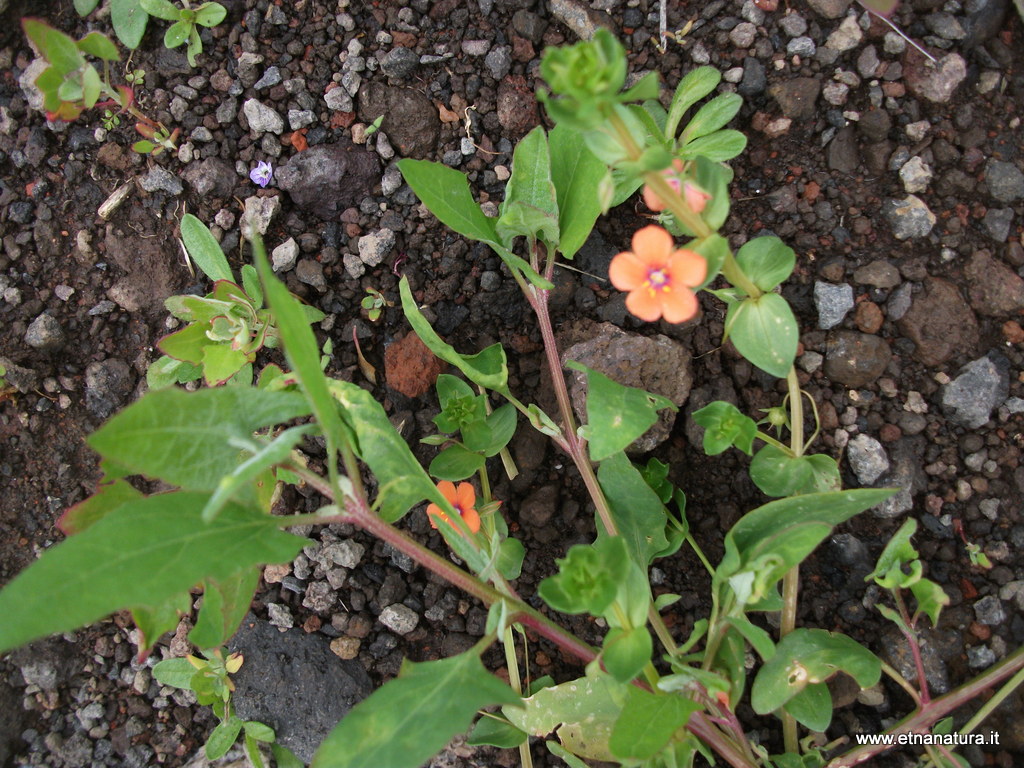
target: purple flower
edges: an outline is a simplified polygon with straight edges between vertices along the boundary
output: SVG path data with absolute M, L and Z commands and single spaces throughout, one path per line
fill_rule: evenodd
M 249 177 L 254 183 L 258 184 L 261 188 L 265 188 L 271 181 L 273 174 L 273 170 L 271 164 L 261 160 L 256 167 L 250 171 Z

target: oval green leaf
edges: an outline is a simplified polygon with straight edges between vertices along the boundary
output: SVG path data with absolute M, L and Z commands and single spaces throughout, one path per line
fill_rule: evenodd
M 741 355 L 757 367 L 778 378 L 786 378 L 795 358 L 799 337 L 797 322 L 789 305 L 779 294 L 766 293 L 756 298 L 748 298 L 734 303 L 729 306 L 726 322 L 727 333 Z

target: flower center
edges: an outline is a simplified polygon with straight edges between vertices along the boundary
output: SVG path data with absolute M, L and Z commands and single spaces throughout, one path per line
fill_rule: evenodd
M 649 269 L 646 284 L 650 291 L 670 291 L 670 277 L 663 269 Z

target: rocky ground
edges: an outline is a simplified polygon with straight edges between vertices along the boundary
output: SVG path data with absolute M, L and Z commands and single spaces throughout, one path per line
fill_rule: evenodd
M 890 29 L 847 0 L 717 0 L 668 7 L 667 30 L 685 30 L 658 50 L 658 5 L 654 0 L 226 1 L 228 19 L 203 35 L 204 51 L 194 69 L 152 29 L 132 61 L 147 72 L 140 103 L 183 136 L 178 156 L 151 160 L 132 153 L 130 125 L 104 132 L 95 116 L 51 126 L 33 106 L 34 57 L 16 23 L 28 11 L 77 36 L 110 26 L 102 11 L 82 22 L 67 2 L 11 1 L 0 36 L 0 325 L 0 353 L 11 389 L 0 401 L 0 582 L 8 580 L 58 538 L 54 518 L 93 491 L 99 472 L 84 436 L 141 392 L 155 342 L 168 328 L 164 297 L 204 288 L 182 263 L 175 225 L 186 210 L 210 224 L 237 269 L 240 213 L 247 207 L 265 216 L 276 269 L 293 291 L 328 314 L 317 334 L 335 344 L 330 374 L 361 381 L 352 340 L 387 378 L 374 390 L 412 442 L 433 431 L 429 375 L 395 307 L 372 324 L 358 308 L 368 286 L 395 301 L 397 276 L 406 273 L 439 332 L 466 352 L 500 339 L 509 350 L 514 390 L 524 399 L 547 398 L 538 332 L 497 256 L 454 237 L 423 211 L 393 164 L 401 157 L 432 158 L 467 172 L 481 202 L 500 200 L 515 141 L 544 119 L 533 98 L 540 52 L 606 24 L 625 41 L 634 75 L 656 69 L 670 86 L 697 64 L 714 64 L 746 102 L 733 126 L 748 133 L 749 149 L 734 162 L 733 209 L 725 231 L 736 244 L 765 231 L 779 235 L 798 252 L 798 270 L 784 289 L 802 321 L 801 380 L 821 411 L 820 449 L 840 459 L 848 485 L 899 485 L 898 497 L 844 527 L 805 568 L 802 622 L 852 634 L 901 669 L 910 663 L 896 636 L 881 623 L 863 579 L 887 538 L 908 515 L 919 520 L 918 549 L 953 600 L 936 630 L 926 633 L 931 690 L 946 691 L 1024 643 L 1024 468 L 1021 463 L 1024 160 L 1022 23 L 1006 0 L 917 0 L 896 10 L 895 23 L 939 60 L 934 67 Z M 396 672 L 402 658 L 424 659 L 460 651 L 483 632 L 485 610 L 382 546 L 341 528 L 316 534 L 291 567 L 269 570 L 240 644 L 248 660 L 239 678 L 239 708 L 276 726 L 286 742 L 307 758 L 333 717 Z M 0 662 L 0 765 L 89 766 L 196 765 L 213 717 L 189 697 L 153 682 L 151 664 L 184 650 L 185 625 L 145 663 L 135 662 L 129 621 L 118 618 L 17 652 Z M 736 455 L 705 460 L 690 413 L 716 398 L 731 400 L 752 415 L 781 398 L 779 385 L 721 346 L 722 306 L 705 296 L 700 323 L 652 328 L 635 322 L 606 281 L 607 263 L 647 215 L 640 202 L 613 210 L 569 270 L 560 270 L 554 311 L 564 348 L 582 342 L 597 360 L 620 346 L 599 340 L 626 330 L 653 383 L 668 361 L 693 383 L 673 393 L 684 409 L 653 454 L 673 464 L 672 478 L 689 493 L 689 519 L 706 551 L 720 556 L 722 531 L 761 500 Z M 593 536 L 593 523 L 577 480 L 539 437 L 522 428 L 512 444 L 522 475 L 495 488 L 529 553 L 520 587 L 528 593 L 570 543 Z M 652 571 L 657 588 L 684 594 L 667 619 L 681 637 L 706 610 L 706 586 L 695 558 L 684 552 Z M 878 729 L 909 706 L 901 692 L 885 687 L 858 695 L 844 691 L 831 736 Z M 1020 716 L 997 718 L 1001 748 L 965 752 L 973 765 L 1011 765 L 1024 748 Z M 517 756 L 454 746 L 437 765 L 513 764 Z M 573 668 L 549 647 L 533 643 L 530 670 L 565 677 Z M 259 191 L 247 176 L 261 159 L 275 165 L 275 182 Z M 987 572 L 970 566 L 964 539 L 980 545 L 995 565 Z M 129 195 L 108 219 L 96 215 L 100 204 L 125 183 Z M 407 528 L 439 546 L 421 514 L 413 513 Z M 296 494 L 290 504 L 315 510 L 318 499 Z M 368 137 L 367 125 L 383 114 L 382 130 Z

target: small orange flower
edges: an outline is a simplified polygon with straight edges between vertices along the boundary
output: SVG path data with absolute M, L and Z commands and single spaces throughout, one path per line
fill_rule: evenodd
M 676 193 L 681 193 L 686 203 L 694 213 L 701 213 L 712 196 L 691 181 L 683 178 L 684 162 L 678 158 L 673 161 L 673 167 L 662 171 L 668 183 Z M 655 212 L 661 212 L 667 207 L 661 199 L 648 185 L 643 188 L 643 199 L 648 208 Z
M 692 289 L 704 282 L 707 271 L 706 259 L 696 252 L 684 249 L 676 249 L 671 235 L 662 227 L 651 225 L 638 230 L 632 238 L 633 251 L 620 253 L 613 258 L 609 270 L 610 280 L 617 289 L 630 292 L 626 299 L 627 309 L 638 318 L 651 323 L 662 317 L 668 322 L 679 323 L 692 318 L 698 311 L 698 300 Z
M 451 481 L 440 481 L 437 486 L 442 495 L 450 502 L 459 513 L 463 521 L 472 533 L 477 533 L 480 529 L 480 517 L 474 506 L 476 501 L 474 488 L 469 482 L 461 482 L 457 489 Z M 447 514 L 436 503 L 430 503 L 427 508 L 428 519 L 432 528 L 438 529 L 438 525 L 434 518 L 439 518 L 451 523 Z

